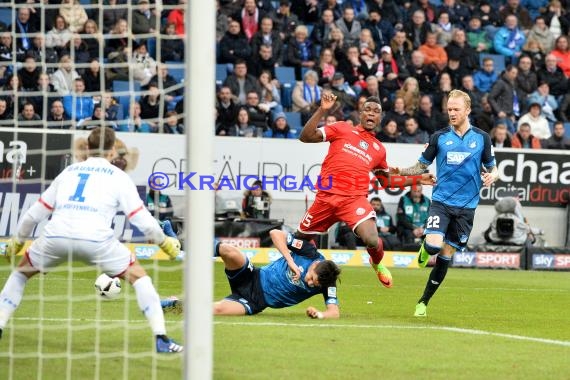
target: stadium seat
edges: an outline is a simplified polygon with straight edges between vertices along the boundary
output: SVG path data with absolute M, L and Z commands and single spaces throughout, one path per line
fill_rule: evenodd
M 114 80 L 113 83 L 113 92 L 130 92 L 131 90 L 130 83 L 131 82 L 127 81 Z M 140 92 L 141 90 L 141 86 L 139 82 L 133 82 L 133 86 L 132 90 L 136 92 Z
M 565 137 L 569 139 L 570 139 L 570 122 L 566 122 L 564 123 L 565 133 Z
M 288 83 L 294 84 L 296 82 L 295 75 L 295 69 L 292 67 L 280 66 L 275 68 L 276 78 L 281 84 Z
M 298 130 L 302 129 L 301 116 L 301 114 L 297 112 L 285 112 L 286 119 L 290 127 Z
M 227 65 L 225 64 L 216 64 L 216 85 L 217 85 L 221 86 L 225 80 L 227 76 Z
M 15 18 L 15 16 L 13 12 L 13 8 L 9 7 L 3 7 L 1 8 L 0 9 L 0 22 L 5 24 L 6 27 L 10 26 Z
M 483 67 L 483 60 L 486 58 L 490 58 L 493 60 L 494 66 L 494 70 L 497 75 L 499 75 L 504 71 L 505 67 L 505 58 L 503 55 L 493 54 L 480 54 L 480 66 Z
M 156 59 L 157 42 L 156 38 L 149 38 L 146 40 L 147 48 L 148 52 L 150 56 L 154 59 Z

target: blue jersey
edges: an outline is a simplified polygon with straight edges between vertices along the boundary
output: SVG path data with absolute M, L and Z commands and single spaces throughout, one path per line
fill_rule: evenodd
M 320 287 L 309 287 L 303 279 L 309 267 L 316 261 L 322 261 L 326 258 L 319 253 L 314 245 L 307 241 L 296 239 L 291 234 L 287 234 L 287 245 L 294 261 L 301 271 L 300 279 L 296 281 L 292 280 L 293 274 L 286 261 L 283 257 L 260 269 L 260 279 L 266 303 L 269 307 L 276 308 L 280 308 L 295 305 L 317 294 L 323 294 L 326 304 L 338 304 L 336 296 L 336 286 L 330 287 L 324 289 Z
M 479 194 L 482 184 L 481 175 L 482 167 L 489 169 L 496 165 L 494 153 L 489 135 L 476 127 L 470 126 L 469 130 L 460 138 L 451 126 L 436 132 L 430 137 L 429 144 L 419 158 L 419 162 L 429 165 L 436 159 L 437 183 L 433 191 L 432 199 L 449 206 L 472 209 L 476 208 L 479 202 Z

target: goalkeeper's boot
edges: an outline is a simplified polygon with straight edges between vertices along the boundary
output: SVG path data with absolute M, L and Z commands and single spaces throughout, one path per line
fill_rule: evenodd
M 416 317 L 427 317 L 427 305 L 422 301 L 422 302 L 417 303 L 414 315 Z
M 183 351 L 184 347 L 178 344 L 173 340 L 169 338 L 165 335 L 156 335 L 156 347 L 157 353 L 179 353 Z
M 174 312 L 178 313 L 182 312 L 182 303 L 178 298 L 174 296 L 171 296 L 167 298 L 162 300 L 161 301 L 161 306 L 165 313 L 166 312 Z
M 419 251 L 417 260 L 419 267 L 424 268 L 426 267 L 428 262 L 429 262 L 430 256 L 429 252 L 425 249 L 425 241 L 424 241 L 421 246 Z
M 379 280 L 383 286 L 387 288 L 392 288 L 393 284 L 392 276 L 390 272 L 382 263 L 376 264 L 374 264 L 371 257 L 369 257 L 369 262 L 371 266 L 376 273 Z

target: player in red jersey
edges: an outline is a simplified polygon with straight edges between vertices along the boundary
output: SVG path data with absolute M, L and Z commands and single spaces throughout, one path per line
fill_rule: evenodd
M 365 242 L 370 258 L 370 263 L 381 283 L 388 288 L 392 286 L 392 276 L 388 269 L 381 263 L 384 253 L 382 241 L 378 236 L 375 220 L 375 212 L 367 199 L 370 182 L 369 175 L 371 171 L 383 178 L 382 184 L 390 183 L 390 169 L 386 161 L 386 150 L 380 141 L 375 138 L 375 130 L 380 125 L 382 109 L 379 98 L 371 97 L 367 99 L 360 113 L 360 124 L 354 127 L 349 123 L 343 121 L 317 128 L 319 122 L 325 114 L 335 104 L 337 97 L 331 93 L 323 93 L 320 106 L 305 125 L 299 139 L 306 143 L 330 142 L 328 153 L 323 162 L 315 201 L 301 220 L 296 236 L 302 239 L 312 239 L 314 235 L 324 233 L 336 222 L 343 221 Z M 420 177 L 401 178 L 398 186 L 410 186 L 417 182 L 431 186 L 435 181 L 433 174 L 424 174 Z

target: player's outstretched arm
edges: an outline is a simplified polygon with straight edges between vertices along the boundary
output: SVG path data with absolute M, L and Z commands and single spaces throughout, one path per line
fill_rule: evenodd
M 286 233 L 280 230 L 275 229 L 270 231 L 270 236 L 274 245 L 279 251 L 283 256 L 287 262 L 289 267 L 294 273 L 293 280 L 298 281 L 300 278 L 301 274 L 300 270 L 294 261 L 287 246 Z
M 309 318 L 316 319 L 338 319 L 340 316 L 340 310 L 337 304 L 328 304 L 326 310 L 323 312 L 318 311 L 316 308 L 311 306 L 306 309 L 306 313 Z
M 329 92 L 323 92 L 321 99 L 321 103 L 319 108 L 315 111 L 311 117 L 307 122 L 303 128 L 299 137 L 299 140 L 306 143 L 312 143 L 323 142 L 323 136 L 320 130 L 317 129 L 318 125 L 320 121 L 327 111 L 331 109 L 334 105 L 336 101 L 337 97 L 333 94 Z
M 491 186 L 499 177 L 499 175 L 498 170 L 496 166 L 493 166 L 490 171 L 487 171 L 482 174 L 481 177 L 484 186 L 487 187 Z

